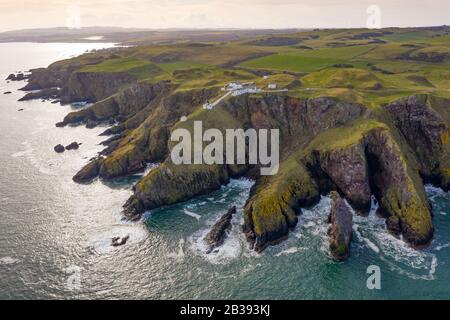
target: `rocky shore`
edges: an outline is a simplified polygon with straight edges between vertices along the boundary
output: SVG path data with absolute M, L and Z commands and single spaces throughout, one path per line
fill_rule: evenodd
M 104 122 L 113 126 L 105 131 L 105 149 L 74 176 L 73 181 L 80 183 L 88 183 L 97 177 L 108 180 L 144 170 L 148 163 L 162 163 L 134 185 L 132 197 L 124 204 L 124 215 L 130 219 L 138 219 L 144 211 L 181 202 L 217 190 L 233 178 L 249 176 L 257 179 L 244 210 L 244 222 L 242 229 L 253 249 L 261 253 L 267 246 L 281 242 L 297 224 L 302 209 L 318 202 L 322 195 L 336 190 L 358 214 L 365 215 L 369 212 L 372 194 L 376 197 L 389 230 L 413 246 L 419 248 L 429 245 L 434 233 L 431 209 L 424 190 L 424 183 L 431 183 L 446 190 L 450 189 L 450 150 L 448 100 L 430 95 L 413 95 L 379 107 L 376 112 L 364 105 L 326 97 L 307 99 L 274 94 L 248 95 L 230 98 L 212 110 L 201 110 L 202 103 L 219 95 L 220 87 L 179 89 L 177 84 L 165 80 L 153 82 L 139 81 L 132 73 L 116 72 L 80 72 L 84 64 L 93 63 L 94 56 L 81 62 L 76 59 L 54 64 L 48 68 L 33 70 L 23 90 L 40 90 L 25 95 L 24 100 L 49 97 L 56 98 L 62 102 L 89 101 L 94 105 L 67 115 L 57 126 L 84 124 L 90 128 Z M 175 128 L 184 128 L 192 132 L 193 120 L 202 120 L 204 127 L 222 130 L 239 128 L 280 129 L 281 147 L 280 172 L 274 176 L 258 176 L 252 166 L 240 165 L 174 165 L 168 155 L 171 147 L 170 134 Z M 347 258 L 351 221 L 341 198 L 335 197 L 331 218 L 331 251 L 337 259 Z M 233 213 L 229 213 L 220 220 L 206 240 L 212 249 L 222 242 Z M 188 121 L 180 122 L 181 116 L 188 116 Z

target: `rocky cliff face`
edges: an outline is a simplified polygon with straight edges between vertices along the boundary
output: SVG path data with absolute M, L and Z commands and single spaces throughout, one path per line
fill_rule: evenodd
M 301 214 L 301 207 L 312 205 L 319 200 L 319 195 L 338 190 L 361 215 L 367 213 L 370 207 L 371 196 L 375 195 L 386 218 L 389 229 L 394 233 L 401 234 L 407 242 L 416 247 L 426 246 L 430 243 L 434 231 L 431 213 L 416 163 L 407 159 L 397 141 L 398 135 L 382 123 L 368 119 L 367 111 L 363 106 L 341 103 L 328 99 L 303 100 L 277 96 L 271 96 L 260 99 L 240 98 L 227 102 L 218 112 L 225 118 L 239 119 L 240 126 L 248 128 L 281 128 L 282 146 L 282 161 L 279 173 L 274 177 L 258 177 L 245 208 L 243 230 L 248 240 L 256 251 L 261 251 L 269 245 L 277 243 L 285 238 L 298 222 L 297 214 Z M 135 187 L 135 194 L 124 207 L 127 214 L 134 215 L 153 208 L 186 200 L 218 189 L 220 185 L 227 182 L 230 175 L 229 167 L 219 166 L 177 167 L 167 162 L 144 179 Z M 246 168 L 239 173 L 246 173 Z
M 101 122 L 115 123 L 103 134 L 114 135 L 104 142 L 106 148 L 101 155 L 83 168 L 74 178 L 75 182 L 86 183 L 97 177 L 110 179 L 143 170 L 149 162 L 162 162 L 161 166 L 149 173 L 134 188 L 134 194 L 124 206 L 124 214 L 131 219 L 137 219 L 144 211 L 180 202 L 217 190 L 231 178 L 251 174 L 256 180 L 244 210 L 243 232 L 255 250 L 259 251 L 286 238 L 290 230 L 296 227 L 301 209 L 319 201 L 321 195 L 337 190 L 360 215 L 369 212 L 371 195 L 376 197 L 389 230 L 414 246 L 421 247 L 431 243 L 434 229 L 431 212 L 423 186 L 423 179 L 448 190 L 450 182 L 449 114 L 448 109 L 449 101 L 428 96 L 416 96 L 398 100 L 381 108 L 382 117 L 362 105 L 342 102 L 327 98 L 302 99 L 279 95 L 246 95 L 225 100 L 222 104 L 209 111 L 202 110 L 201 104 L 219 94 L 219 88 L 181 90 L 166 81 L 154 84 L 137 81 L 131 74 L 77 72 L 78 65 L 64 67 L 55 64 L 52 68 L 33 71 L 26 89 L 45 90 L 60 86 L 58 93 L 63 101 L 88 100 L 95 102 L 91 107 L 69 114 L 60 125 L 82 123 L 91 128 Z M 192 122 L 202 120 L 204 129 L 217 128 L 222 131 L 235 128 L 280 129 L 280 170 L 276 176 L 257 176 L 258 166 L 206 165 L 174 165 L 169 157 L 171 132 L 180 126 L 192 131 Z M 180 122 L 181 116 L 188 116 L 188 121 Z M 335 229 L 331 234 L 339 238 Z
M 217 89 L 174 92 L 172 87 L 166 83 L 162 83 L 155 85 L 136 85 L 125 90 L 120 94 L 102 101 L 83 111 L 69 115 L 70 121 L 83 121 L 95 119 L 111 119 L 111 115 L 115 120 L 118 116 L 129 119 L 106 131 L 109 133 L 120 134 L 117 140 L 111 141 L 107 149 L 107 157 L 99 161 L 98 176 L 105 179 L 110 179 L 143 170 L 149 162 L 160 162 L 168 156 L 169 138 L 170 129 L 178 122 L 182 116 L 190 114 L 202 104 L 202 102 L 217 94 Z M 80 180 L 85 181 L 93 178 L 93 171 L 87 169 L 92 168 L 89 164 L 77 174 L 75 181 Z M 112 105 L 112 107 L 106 107 L 104 112 L 98 112 L 107 105 Z
M 25 91 L 40 90 L 58 87 L 61 87 L 63 84 L 64 73 L 56 70 L 52 70 L 47 68 L 41 68 L 30 70 L 31 72 L 28 79 L 29 81 L 25 87 L 21 89 Z
M 126 73 L 102 73 L 80 72 L 71 73 L 66 83 L 62 86 L 61 101 L 64 103 L 79 101 L 89 101 L 93 102 L 102 100 L 116 93 L 119 89 L 125 85 L 135 82 L 137 79 Z
M 450 141 L 449 136 L 450 130 L 448 121 L 432 107 L 432 104 L 438 104 L 444 101 L 424 95 L 418 95 L 399 100 L 394 103 L 387 105 L 386 108 L 390 113 L 394 119 L 395 126 L 399 129 L 409 145 L 414 151 L 419 161 L 421 174 L 427 181 L 431 181 L 448 191 L 450 189 L 448 168 L 450 168 Z
M 60 126 L 64 126 L 68 124 L 73 124 L 84 123 L 82 124 L 105 122 L 105 121 L 122 122 L 133 116 L 144 108 L 159 96 L 165 96 L 170 90 L 170 85 L 164 82 L 155 84 L 141 83 L 133 84 L 113 95 L 96 103 L 89 108 L 74 112 L 69 113 L 59 125 Z
M 367 135 L 366 153 L 371 177 L 372 190 L 378 200 L 383 211 L 389 216 L 394 216 L 398 218 L 399 224 L 398 228 L 403 235 L 405 240 L 414 246 L 425 246 L 429 244 L 432 239 L 434 231 L 431 212 L 419 174 L 416 168 L 408 164 L 407 160 L 403 156 L 398 145 L 386 129 L 375 129 Z

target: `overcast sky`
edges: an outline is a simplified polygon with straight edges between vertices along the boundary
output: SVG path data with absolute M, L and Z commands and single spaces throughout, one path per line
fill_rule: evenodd
M 12 1 L 0 0 L 0 31 L 28 28 L 67 26 L 68 19 L 76 13 L 79 7 L 81 26 L 113 26 L 151 28 L 273 28 L 350 27 L 365 27 L 369 16 L 366 9 L 371 5 L 378 5 L 381 9 L 381 23 L 382 27 L 395 26 L 424 26 L 450 24 L 450 0 L 282 0 L 10 0 Z

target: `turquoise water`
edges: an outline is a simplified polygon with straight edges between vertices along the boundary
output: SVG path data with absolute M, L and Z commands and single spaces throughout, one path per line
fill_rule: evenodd
M 450 195 L 432 187 L 426 188 L 434 206 L 436 237 L 431 247 L 424 251 L 415 251 L 387 233 L 383 221 L 373 213 L 367 218 L 355 217 L 355 232 L 351 257 L 346 263 L 335 263 L 328 257 L 326 229 L 330 202 L 326 196 L 316 207 L 304 211 L 299 224 L 287 241 L 258 255 L 249 249 L 240 230 L 243 207 L 253 181 L 235 180 L 217 192 L 188 202 L 149 213 L 139 223 L 123 223 L 120 214 L 121 206 L 131 193 L 131 186 L 140 176 L 135 176 L 105 184 L 97 181 L 90 185 L 76 185 L 70 178 L 102 147 L 97 144 L 103 140 L 98 136 L 105 128 L 87 129 L 80 127 L 55 128 L 54 124 L 73 108 L 39 101 L 17 103 L 22 94 L 16 90 L 24 83 L 7 83 L 2 80 L 11 72 L 47 65 L 53 61 L 84 52 L 87 44 L 0 44 L 0 153 L 0 291 L 0 299 L 48 298 L 52 299 L 65 298 L 212 299 L 370 299 L 450 298 Z M 218 217 L 235 204 L 239 209 L 229 237 L 217 253 L 207 255 L 201 239 Z M 381 290 L 372 291 L 366 288 L 367 268 L 375 264 L 381 268 Z M 52 150 L 57 143 L 67 144 L 73 141 L 83 142 L 81 149 L 59 155 Z M 123 247 L 113 249 L 110 245 L 111 237 L 128 235 L 131 240 Z M 79 287 L 70 287 L 70 281 L 74 266 L 79 270 Z M 109 45 L 90 44 L 90 49 Z M 12 95 L 3 95 L 3 91 L 13 91 Z

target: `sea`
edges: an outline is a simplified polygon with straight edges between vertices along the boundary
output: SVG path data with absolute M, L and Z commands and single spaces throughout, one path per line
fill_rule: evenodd
M 246 179 L 233 180 L 219 191 L 179 204 L 145 213 L 140 222 L 123 222 L 121 214 L 122 205 L 132 193 L 132 187 L 143 175 L 139 174 L 106 183 L 98 180 L 88 185 L 74 184 L 71 177 L 103 148 L 98 144 L 105 138 L 98 136 L 106 127 L 91 129 L 80 127 L 55 128 L 55 123 L 61 121 L 68 112 L 82 108 L 87 105 L 62 105 L 40 100 L 17 102 L 25 94 L 19 90 L 26 82 L 5 82 L 9 73 L 47 66 L 53 62 L 75 56 L 91 50 L 112 47 L 112 43 L 46 43 L 1 43 L 0 49 L 0 299 L 306 299 L 450 299 L 450 194 L 430 186 L 426 188 L 433 207 L 436 232 L 432 246 L 422 251 L 414 250 L 387 232 L 383 220 L 375 214 L 376 204 L 367 219 L 355 215 L 350 259 L 342 263 L 333 262 L 328 251 L 327 220 L 331 200 L 326 196 L 314 207 L 303 211 L 298 225 L 286 241 L 259 254 L 250 250 L 241 231 L 242 209 L 254 182 Z M 208 255 L 202 239 L 217 219 L 235 204 L 238 209 L 230 233 L 223 246 Z M 57 154 L 52 148 L 57 144 L 66 145 L 74 141 L 82 143 L 78 150 Z M 127 235 L 131 237 L 124 247 L 111 247 L 112 237 Z M 375 275 L 379 285 L 373 285 Z

